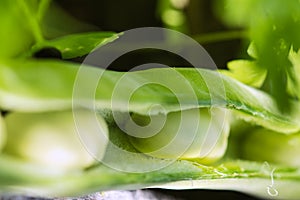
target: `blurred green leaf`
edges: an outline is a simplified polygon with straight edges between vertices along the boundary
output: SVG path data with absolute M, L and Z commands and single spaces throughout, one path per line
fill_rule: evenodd
M 289 59 L 293 66 L 293 68 L 290 73 L 291 73 L 291 77 L 295 78 L 293 79 L 288 79 L 288 90 L 291 95 L 296 98 L 300 99 L 300 86 L 299 88 L 300 80 L 300 50 L 298 50 L 298 52 L 291 50 L 289 55 Z
M 219 13 L 228 24 L 234 26 L 238 26 L 249 29 L 250 37 L 253 43 L 257 57 L 257 62 L 259 66 L 267 70 L 267 76 L 265 80 L 263 89 L 273 95 L 277 101 L 279 108 L 283 111 L 290 111 L 290 104 L 286 102 L 289 97 L 287 86 L 288 84 L 288 79 L 291 79 L 293 84 L 297 85 L 296 81 L 292 74 L 292 65 L 288 58 L 289 53 L 292 47 L 297 51 L 300 46 L 300 2 L 297 0 L 291 0 L 283 2 L 278 0 L 266 0 L 262 1 L 256 0 L 246 0 L 242 1 L 236 0 L 225 0 L 221 6 L 219 6 Z
M 253 87 L 260 88 L 265 80 L 266 76 L 266 70 L 257 66 L 257 64 L 255 61 L 243 60 L 236 60 L 228 62 L 227 66 L 229 70 L 220 70 L 220 72 L 237 80 L 238 80 L 243 83 L 249 85 Z
M 34 45 L 31 50 L 30 54 L 32 55 L 42 49 L 51 47 L 56 49 L 59 50 L 62 55 L 63 60 L 64 59 L 69 59 L 86 55 L 90 53 L 96 48 L 104 45 L 108 43 L 113 41 L 118 38 L 119 34 L 118 34 L 111 32 L 88 32 L 90 33 L 85 33 L 73 34 L 65 36 L 51 40 L 45 40 L 41 42 Z
M 235 60 L 228 62 L 227 66 L 229 70 L 219 70 L 221 73 L 233 78 L 245 84 L 253 87 L 260 88 L 264 86 L 263 84 L 267 77 L 267 70 L 259 66 L 256 60 Z M 291 63 L 293 67 L 290 72 L 290 74 L 287 78 L 287 92 L 290 97 L 298 99 L 300 98 L 300 90 L 299 86 L 300 80 L 300 49 L 297 53 L 293 49 L 289 53 L 288 58 Z M 250 56 L 254 58 L 257 58 L 256 51 L 251 43 L 247 51 Z

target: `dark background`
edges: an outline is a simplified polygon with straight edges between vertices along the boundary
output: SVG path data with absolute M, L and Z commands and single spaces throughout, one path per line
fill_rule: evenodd
M 72 16 L 88 24 L 86 31 L 91 31 L 98 30 L 120 32 L 139 27 L 164 27 L 164 23 L 158 13 L 158 1 L 154 0 L 129 0 L 131 1 L 117 0 L 56 0 L 56 4 Z M 213 11 L 213 5 L 211 0 L 190 0 L 189 5 L 183 11 L 187 19 L 186 24 L 188 31 L 184 32 L 190 36 L 195 36 L 212 32 L 224 31 L 228 29 L 223 24 L 220 19 L 218 19 Z M 154 61 L 171 66 L 184 67 L 188 66 L 188 63 L 172 54 L 162 51 L 152 51 L 142 50 L 126 54 L 114 62 L 109 68 L 113 70 L 126 71 L 137 65 Z M 246 42 L 236 39 L 232 40 L 215 42 L 211 43 L 201 44 L 209 53 L 219 68 L 225 68 L 227 62 L 233 59 L 244 56 Z M 170 197 L 174 197 L 182 199 L 241 199 L 252 200 L 257 198 L 252 197 L 236 192 L 212 190 L 185 190 L 179 191 L 156 189 L 151 189 L 153 193 L 159 194 L 161 193 Z M 84 58 L 79 58 L 74 61 L 82 61 Z
M 106 31 L 111 31 L 120 32 L 139 27 L 164 27 L 164 24 L 160 15 L 158 12 L 160 1 L 154 0 L 132 0 L 128 1 L 120 0 L 56 0 L 57 4 L 75 18 L 94 26 L 86 29 L 96 29 Z M 214 32 L 224 31 L 228 29 L 214 13 L 213 5 L 213 1 L 209 0 L 189 0 L 188 6 L 183 9 L 183 11 L 186 17 L 186 26 L 189 28 L 184 33 L 192 37 L 209 33 Z M 227 62 L 236 58 L 244 56 L 247 44 L 238 39 L 222 41 L 217 42 L 201 44 L 209 53 L 219 68 L 225 68 Z M 163 52 L 157 52 L 137 51 L 126 56 L 116 63 L 114 63 L 113 70 L 124 70 L 128 69 L 132 66 L 147 62 L 153 59 L 160 59 L 162 63 L 171 66 L 177 66 L 184 67 L 186 63 Z

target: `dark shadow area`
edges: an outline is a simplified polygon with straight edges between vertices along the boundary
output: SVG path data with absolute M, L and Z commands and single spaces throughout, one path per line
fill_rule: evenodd
M 151 189 L 148 191 L 152 191 L 156 193 L 161 193 L 168 196 L 169 198 L 174 197 L 174 199 L 189 200 L 201 199 L 218 200 L 246 200 L 261 200 L 260 198 L 256 198 L 239 192 L 230 191 L 216 190 L 175 190 L 155 189 Z

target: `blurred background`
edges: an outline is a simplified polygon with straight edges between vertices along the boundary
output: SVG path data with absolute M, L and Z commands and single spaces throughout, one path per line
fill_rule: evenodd
M 99 1 L 95 0 L 57 0 L 52 3 L 47 15 L 45 17 L 46 24 L 44 34 L 47 38 L 52 38 L 70 33 L 96 30 L 120 32 L 139 27 L 164 27 L 179 31 L 184 33 L 198 41 L 209 53 L 219 68 L 225 68 L 227 62 L 237 57 L 241 58 L 246 56 L 245 54 L 248 42 L 244 40 L 242 30 L 227 28 L 222 22 L 221 17 L 216 13 L 218 1 L 204 0 L 132 0 L 128 1 L 116 0 L 103 0 Z M 114 70 L 125 71 L 136 65 L 155 61 L 159 60 L 162 64 L 166 64 L 170 66 L 179 66 L 181 67 L 189 65 L 181 59 L 171 54 L 158 50 L 156 51 L 142 50 L 126 54 L 114 62 L 110 68 Z M 70 24 L 66 27 L 66 21 Z M 75 61 L 83 61 L 80 58 Z

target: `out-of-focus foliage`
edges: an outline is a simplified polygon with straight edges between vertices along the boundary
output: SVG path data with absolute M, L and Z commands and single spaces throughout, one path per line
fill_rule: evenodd
M 239 60 L 234 60 L 227 63 L 228 70 L 220 70 L 220 72 L 237 80 L 253 87 L 262 88 L 267 76 L 267 69 L 260 67 L 259 63 L 255 60 L 249 60 L 241 59 Z M 299 87 L 295 87 L 295 79 L 296 83 L 300 83 L 300 51 L 296 52 L 292 49 L 289 53 L 288 58 L 292 65 L 293 69 L 292 76 L 288 76 L 287 85 L 287 93 L 293 98 L 299 97 L 300 89 Z M 248 54 L 255 59 L 257 57 L 256 53 L 253 49 L 253 45 L 250 45 L 248 49 Z
M 289 111 L 289 104 L 286 103 L 286 99 L 290 97 L 287 90 L 288 81 L 289 77 L 292 81 L 292 87 L 297 88 L 298 84 L 295 78 L 294 69 L 288 57 L 291 49 L 297 51 L 300 46 L 300 2 L 297 0 L 282 1 L 278 0 L 266 0 L 262 1 L 258 0 L 246 0 L 242 1 L 238 0 L 224 0 L 221 4 L 219 0 L 217 5 L 219 13 L 227 24 L 244 28 L 249 29 L 249 35 L 255 49 L 257 56 L 257 62 L 259 66 L 267 70 L 267 76 L 263 88 L 265 90 L 275 97 L 281 110 L 285 111 Z
M 22 2 L 21 0 L 18 0 L 13 3 L 9 0 L 0 0 L 0 26 L 1 24 L 0 33 L 0 58 L 14 57 L 23 51 L 29 48 L 31 44 L 32 44 L 34 40 L 32 30 L 28 25 L 31 19 L 28 15 L 34 14 L 36 11 L 37 1 L 31 0 Z M 31 4 L 31 9 L 23 9 L 28 5 L 26 4 Z
M 253 87 L 260 88 L 262 85 L 266 77 L 266 70 L 257 66 L 257 64 L 255 61 L 243 60 L 233 60 L 227 64 L 227 66 L 229 70 L 221 70 L 222 73 L 233 78 Z
M 171 28 L 171 29 L 183 32 L 187 32 L 188 31 L 187 20 L 186 16 L 183 10 L 189 4 L 189 0 L 160 0 L 162 1 L 158 1 L 158 9 L 157 9 L 159 17 L 160 17 L 163 23 L 166 28 Z

